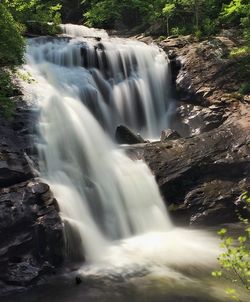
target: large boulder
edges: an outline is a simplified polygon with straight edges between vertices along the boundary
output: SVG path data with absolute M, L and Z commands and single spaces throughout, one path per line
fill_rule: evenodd
M 1 265 L 0 280 L 2 284 L 25 286 L 33 284 L 42 275 L 52 273 L 54 269 L 62 264 L 63 260 L 64 240 L 61 220 L 59 216 L 57 203 L 52 194 L 48 185 L 42 183 L 38 180 L 33 179 L 7 188 L 0 189 L 0 261 Z M 2 287 L 0 282 L 0 291 L 4 289 L 4 285 Z
M 136 144 L 145 143 L 145 140 L 138 134 L 136 134 L 131 130 L 127 127 L 122 125 L 117 127 L 115 135 L 115 140 L 116 138 L 117 143 L 122 144 L 130 144 L 128 145 Z
M 243 192 L 250 189 L 250 143 L 249 128 L 242 128 L 233 123 L 228 125 L 223 125 L 217 129 L 196 136 L 164 143 L 148 144 L 144 147 L 144 152 L 143 157 L 148 164 L 156 178 L 167 205 L 175 213 L 175 217 L 185 216 L 186 222 L 193 224 L 216 224 L 220 223 L 231 222 L 237 219 L 235 211 L 238 205 L 236 201 Z

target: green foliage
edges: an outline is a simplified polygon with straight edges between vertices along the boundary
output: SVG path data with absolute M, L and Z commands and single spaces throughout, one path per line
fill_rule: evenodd
M 250 45 L 250 5 L 249 0 L 232 0 L 228 5 L 224 5 L 221 13 L 220 18 L 225 24 L 230 25 L 239 25 L 243 28 L 244 38 L 245 38 L 248 45 L 249 47 Z
M 10 99 L 14 94 L 14 90 L 11 76 L 11 72 L 7 70 L 4 68 L 0 68 L 0 109 L 5 117 L 8 118 L 10 118 L 12 113 L 13 108 L 13 104 Z
M 206 35 L 214 34 L 216 31 L 219 23 L 218 18 L 224 4 L 228 4 L 228 1 L 218 0 L 157 0 L 153 1 L 147 0 L 126 0 L 122 1 L 114 0 L 103 0 L 99 1 L 95 0 L 85 0 L 81 2 L 85 9 L 84 18 L 87 25 L 103 27 L 114 27 L 118 21 L 123 22 L 127 27 L 138 25 L 139 22 L 143 24 L 147 27 L 153 25 L 157 25 L 159 26 L 168 33 L 172 31 L 172 28 L 178 28 L 181 32 L 194 33 L 199 30 L 203 30 Z
M 174 35 L 181 36 L 179 35 L 184 35 L 185 33 L 185 29 L 184 28 L 176 27 L 172 27 L 170 31 L 171 34 Z
M 13 16 L 19 23 L 24 24 L 30 32 L 34 32 L 38 34 L 54 34 L 58 33 L 58 26 L 61 22 L 61 16 L 60 12 L 62 5 L 55 0 L 4 0 L 5 4 L 13 15 Z
M 12 16 L 3 4 L 0 3 L 0 60 L 0 66 L 9 66 L 22 63 L 24 48 L 24 41 L 21 34 L 23 28 L 14 20 Z
M 167 3 L 164 7 L 162 11 L 163 15 L 167 17 L 165 18 L 168 18 L 172 16 L 173 15 L 176 8 L 175 4 L 174 3 L 170 4 L 172 3 Z
M 204 19 L 202 25 L 203 34 L 208 35 L 206 36 L 210 36 L 216 33 L 218 29 L 218 22 L 217 20 L 213 20 L 207 17 L 207 18 Z
M 105 0 L 107 1 L 100 1 L 94 4 L 92 8 L 87 12 L 84 15 L 87 21 L 85 23 L 86 25 L 91 26 L 104 26 L 110 24 L 114 24 L 114 23 L 121 15 L 121 10 L 120 8 L 115 1 L 109 0 Z
M 198 42 L 201 38 L 202 36 L 202 31 L 200 30 L 196 30 L 194 34 L 195 36 L 198 40 Z
M 247 83 L 248 82 L 244 83 L 240 86 L 239 93 L 243 95 L 250 94 L 250 84 L 249 82 Z
M 166 18 L 167 26 L 167 33 L 169 36 L 170 32 L 169 25 L 169 20 L 175 13 L 176 9 L 176 5 L 173 3 L 166 3 L 162 11 L 163 16 Z
M 246 289 L 250 291 L 250 230 L 249 223 L 248 219 L 246 219 L 239 215 L 239 219 L 244 227 L 244 233 L 236 239 L 228 235 L 228 230 L 224 228 L 219 231 L 218 234 L 221 238 L 222 242 L 221 246 L 225 251 L 220 255 L 218 259 L 221 269 L 220 271 L 212 272 L 212 276 L 221 278 L 220 277 L 224 276 L 230 279 L 233 284 L 239 284 Z M 232 300 L 240 301 L 240 294 L 233 288 L 228 288 L 226 292 Z M 250 210 L 250 197 L 246 191 L 241 197 L 241 201 L 244 202 L 244 209 L 249 212 Z

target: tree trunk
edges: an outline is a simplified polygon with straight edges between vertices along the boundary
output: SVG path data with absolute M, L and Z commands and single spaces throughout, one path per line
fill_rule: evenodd
M 167 18 L 167 35 L 170 36 L 169 27 L 169 18 Z
M 195 25 L 197 31 L 199 28 L 199 3 L 200 5 L 199 0 L 195 0 L 194 5 L 195 3 Z

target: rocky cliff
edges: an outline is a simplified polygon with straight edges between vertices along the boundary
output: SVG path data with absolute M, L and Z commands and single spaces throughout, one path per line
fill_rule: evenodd
M 160 46 L 167 52 L 171 61 L 173 81 L 177 103 L 177 111 L 171 118 L 172 126 L 183 138 L 173 140 L 169 139 L 164 141 L 145 145 L 139 148 L 132 148 L 128 151 L 131 156 L 142 158 L 147 162 L 155 176 L 167 205 L 175 219 L 185 224 L 208 225 L 237 221 L 236 211 L 241 210 L 240 195 L 245 191 L 249 191 L 250 187 L 250 95 L 243 95 L 238 92 L 243 79 L 238 72 L 237 61 L 229 58 L 229 53 L 239 42 L 225 35 L 201 42 L 196 41 L 190 36 L 179 38 L 171 38 L 160 42 Z M 144 42 L 152 42 L 152 39 L 143 37 Z

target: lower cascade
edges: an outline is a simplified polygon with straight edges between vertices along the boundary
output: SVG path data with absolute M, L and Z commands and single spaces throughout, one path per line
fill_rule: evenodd
M 169 112 L 172 106 L 168 60 L 158 47 L 135 41 L 108 37 L 106 33 L 94 30 L 68 25 L 63 25 L 64 35 L 56 38 L 35 38 L 28 41 L 25 70 L 29 72 L 35 80 L 32 86 L 24 83 L 27 94 L 38 103 L 41 110 L 39 125 L 41 137 L 38 144 L 41 175 L 50 185 L 58 201 L 65 228 L 65 235 L 67 243 L 67 252 L 72 258 L 82 255 L 89 264 L 100 264 L 125 267 L 132 265 L 166 265 L 170 267 L 197 266 L 212 266 L 216 260 L 218 242 L 204 232 L 176 229 L 169 218 L 156 183 L 148 167 L 141 161 L 133 161 L 114 145 L 112 138 L 116 127 L 120 124 L 128 126 L 149 138 L 159 136 L 161 130 L 167 127 Z

